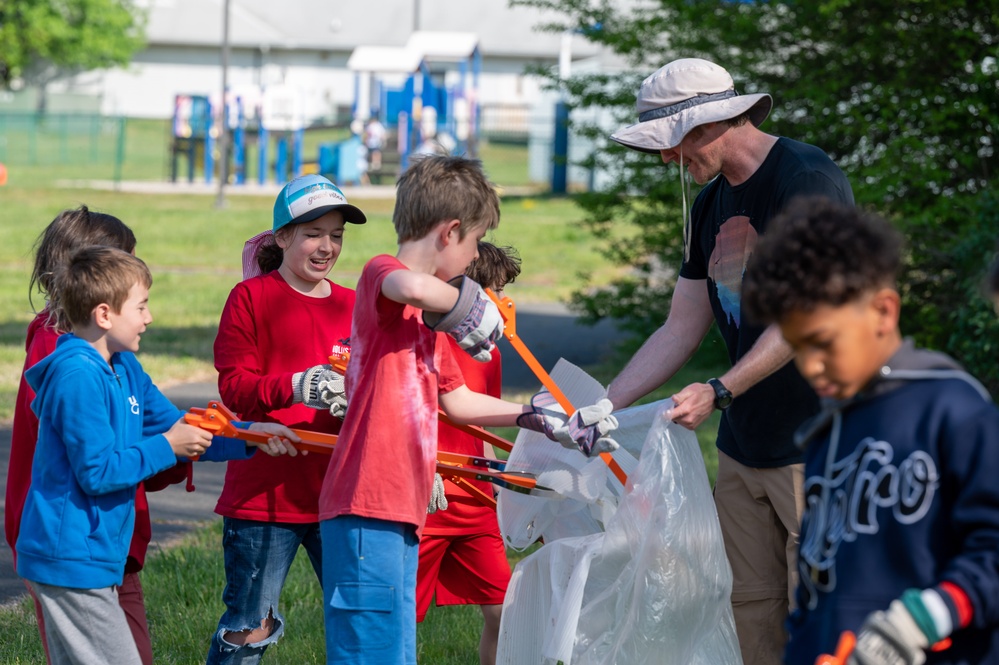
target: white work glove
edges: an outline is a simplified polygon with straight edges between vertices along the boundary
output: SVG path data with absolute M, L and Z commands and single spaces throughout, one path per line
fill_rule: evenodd
M 446 497 L 443 478 L 440 473 L 435 473 L 431 497 L 427 509 L 427 514 L 432 514 L 440 510 L 446 510 L 448 506 L 448 501 Z
M 311 408 L 320 409 L 328 409 L 332 415 L 342 419 L 345 413 L 347 404 L 345 393 L 344 377 L 332 369 L 330 364 L 314 366 L 303 372 L 294 373 L 292 377 L 293 395 L 293 403 L 302 403 Z
M 847 662 L 850 665 L 922 665 L 926 660 L 925 650 L 930 646 L 930 641 L 901 600 L 893 600 L 887 611 L 877 611 L 870 614 L 865 620 L 857 636 L 857 643 Z
M 452 309 L 444 315 L 436 312 L 423 311 L 423 322 L 435 332 L 444 332 L 456 340 L 461 348 L 477 361 L 488 362 L 492 357 L 490 352 L 495 346 L 504 329 L 503 320 L 497 307 L 476 282 L 464 276 L 459 276 L 448 282 L 459 289 L 459 297 Z
M 608 399 L 602 399 L 593 405 L 581 408 L 568 417 L 548 390 L 543 390 L 533 396 L 530 404 L 532 411 L 520 415 L 516 421 L 519 427 L 543 433 L 550 439 L 570 449 L 578 449 L 588 456 L 605 452 L 611 452 L 619 447 L 617 443 L 606 435 L 618 427 L 618 420 L 612 415 L 613 405 Z
M 566 424 L 555 431 L 555 436 L 564 447 L 578 447 L 587 457 L 606 452 L 612 452 L 618 448 L 619 444 L 607 435 L 619 426 L 618 420 L 612 415 L 613 405 L 608 399 L 604 398 L 593 405 L 581 408 L 574 412 Z

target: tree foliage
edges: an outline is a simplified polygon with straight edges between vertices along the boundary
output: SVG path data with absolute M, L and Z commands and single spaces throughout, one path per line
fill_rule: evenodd
M 51 71 L 79 71 L 126 65 L 136 51 L 144 45 L 143 19 L 131 0 L 0 0 L 0 84 L 6 88 L 16 79 L 48 78 Z
M 770 92 L 776 105 L 763 130 L 815 144 L 827 151 L 847 173 L 858 203 L 890 217 L 906 235 L 908 252 L 903 282 L 903 329 L 923 344 L 952 353 L 996 389 L 999 379 L 994 353 L 999 327 L 977 288 L 999 236 L 999 203 L 986 193 L 995 185 L 999 158 L 996 148 L 999 114 L 999 0 L 785 0 L 738 2 L 722 0 L 663 0 L 627 3 L 595 0 L 513 0 L 517 3 L 555 11 L 562 19 L 545 26 L 549 30 L 577 30 L 627 59 L 633 74 L 575 77 L 566 86 L 574 106 L 607 106 L 623 124 L 635 123 L 634 96 L 641 78 L 677 57 L 705 57 L 728 68 L 741 92 Z M 612 248 L 618 258 L 636 267 L 632 275 L 606 291 L 578 293 L 575 304 L 592 316 L 618 315 L 632 311 L 665 313 L 672 282 L 661 279 L 663 266 L 679 266 L 680 188 L 676 168 L 665 169 L 654 156 L 644 156 L 608 143 L 590 161 L 615 175 L 616 186 L 581 198 L 589 225 L 600 234 L 612 223 L 636 224 L 643 231 L 642 243 Z M 607 128 L 587 127 L 582 130 L 605 138 Z

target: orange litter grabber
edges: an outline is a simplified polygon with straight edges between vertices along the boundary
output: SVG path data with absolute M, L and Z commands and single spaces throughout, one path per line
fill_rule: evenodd
M 489 505 L 495 506 L 495 499 L 469 483 L 465 479 L 486 481 L 517 492 L 530 494 L 535 491 L 553 491 L 549 488 L 538 485 L 535 477 L 529 474 L 506 472 L 504 461 L 439 451 L 437 471 Z M 238 439 L 253 443 L 266 443 L 271 435 L 235 427 L 233 422 L 238 420 L 233 412 L 220 402 L 215 400 L 209 402 L 207 408 L 192 407 L 184 416 L 185 422 L 210 432 L 215 435 Z M 302 441 L 293 445 L 298 449 L 324 454 L 331 454 L 338 436 L 313 431 L 290 428 Z M 502 444 L 506 449 L 513 448 L 510 442 L 482 429 L 484 434 Z M 495 470 L 484 470 L 475 466 L 489 467 Z
M 507 452 L 511 452 L 513 448 L 513 444 L 509 441 L 483 428 L 476 426 L 456 423 L 447 416 L 442 410 L 438 410 L 438 418 L 439 422 L 446 424 L 482 440 Z
M 219 401 L 211 400 L 205 409 L 195 407 L 190 409 L 184 416 L 185 422 L 210 432 L 214 435 L 235 438 L 252 443 L 266 443 L 272 435 L 260 432 L 237 428 L 232 423 L 238 420 L 233 412 Z M 337 439 L 336 435 L 325 434 L 306 430 L 291 429 L 302 441 L 293 445 L 299 450 L 329 454 Z
M 500 299 L 492 289 L 484 288 L 485 292 L 497 306 L 503 319 L 505 328 L 503 334 L 522 358 L 535 375 L 560 405 L 567 415 L 571 415 L 576 410 L 570 401 L 539 362 L 517 333 L 516 322 L 516 307 L 513 301 L 508 297 Z M 625 486 L 627 479 L 627 475 L 610 453 L 604 452 L 599 455 L 618 480 Z
M 855 634 L 851 631 L 844 631 L 841 635 L 836 648 L 835 654 L 831 655 L 827 654 L 820 655 L 816 660 L 815 665 L 846 665 L 846 664 L 856 645 L 857 640 Z

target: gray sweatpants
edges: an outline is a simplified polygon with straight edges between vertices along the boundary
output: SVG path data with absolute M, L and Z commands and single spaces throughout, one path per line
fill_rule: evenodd
M 28 582 L 42 607 L 46 629 L 46 638 L 51 665 L 143 665 L 125 615 L 118 602 L 116 589 L 112 587 L 93 589 L 78 589 L 47 585 L 35 582 Z

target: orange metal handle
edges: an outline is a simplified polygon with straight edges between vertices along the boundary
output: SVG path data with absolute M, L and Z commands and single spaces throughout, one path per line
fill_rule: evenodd
M 478 487 L 474 485 L 467 479 L 449 474 L 441 470 L 441 466 L 438 464 L 438 472 L 445 478 L 461 488 L 486 506 L 495 509 L 497 504 L 495 497 L 484 492 Z
M 207 409 L 193 408 L 184 415 L 185 422 L 210 432 L 214 435 L 238 439 L 251 443 L 259 444 L 266 443 L 272 436 L 268 434 L 235 427 L 232 423 L 237 419 L 234 413 L 220 402 L 214 400 L 209 402 Z M 336 435 L 322 433 L 292 428 L 291 431 L 301 438 L 301 442 L 294 444 L 297 449 L 326 454 L 330 454 L 337 440 Z
M 846 664 L 856 645 L 857 640 L 855 634 L 851 631 L 844 631 L 841 635 L 837 645 L 835 654 L 831 655 L 827 654 L 820 655 L 816 660 L 815 665 L 846 665 Z
M 452 421 L 442 410 L 438 410 L 438 418 L 440 422 L 472 435 L 494 446 L 502 449 L 511 453 L 514 444 L 507 440 L 489 431 L 477 426 L 461 424 Z
M 528 489 L 536 488 L 536 481 L 532 478 L 500 472 L 494 472 L 460 466 L 464 463 L 473 463 L 473 459 L 466 459 L 462 456 L 455 455 L 447 462 L 438 461 L 437 470 L 442 475 L 461 487 L 488 506 L 495 507 L 496 500 L 470 483 L 468 479 L 490 480 L 494 478 L 509 484 Z M 210 432 L 214 435 L 238 439 L 251 443 L 266 443 L 272 435 L 236 427 L 232 423 L 237 420 L 234 413 L 219 401 L 209 401 L 207 408 L 194 407 L 184 414 L 185 422 Z M 324 454 L 331 454 L 339 437 L 335 435 L 300 429 L 290 428 L 302 441 L 294 444 L 297 449 Z M 457 426 L 462 429 L 470 429 L 472 434 L 478 436 L 480 431 L 488 438 L 495 439 L 495 445 L 513 447 L 509 442 L 489 432 L 470 426 Z M 438 453 L 446 457 L 448 453 Z
M 567 414 L 572 414 L 575 410 L 571 402 L 542 366 L 517 333 L 516 322 L 516 305 L 508 296 L 500 300 L 492 289 L 484 288 L 485 292 L 492 300 L 497 307 L 504 321 L 504 335 L 542 384 L 552 395 Z
M 517 333 L 516 324 L 516 307 L 513 301 L 508 297 L 500 299 L 491 288 L 483 289 L 497 307 L 504 321 L 504 335 L 542 384 L 556 400 L 568 416 L 574 413 L 576 409 L 529 349 Z M 621 484 L 625 485 L 627 481 L 627 475 L 610 453 L 604 452 L 599 455 Z

